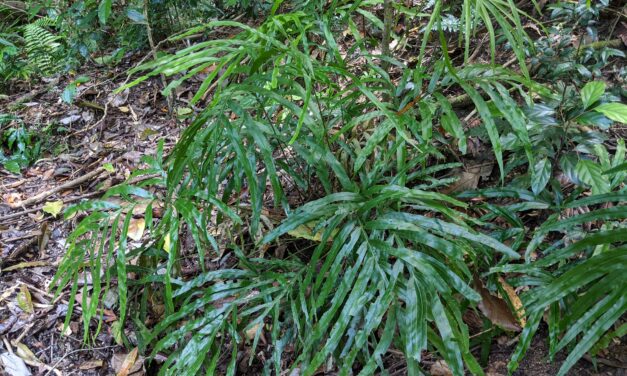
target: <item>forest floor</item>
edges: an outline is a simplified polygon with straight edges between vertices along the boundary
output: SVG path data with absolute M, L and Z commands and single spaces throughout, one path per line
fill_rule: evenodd
M 17 175 L 0 169 L 0 353 L 15 353 L 17 357 L 6 357 L 18 367 L 25 365 L 34 375 L 100 375 L 117 374 L 132 375 L 155 374 L 154 362 L 145 364 L 142 357 L 116 343 L 113 326 L 116 322 L 115 296 L 105 300 L 103 327 L 98 337 L 83 339 L 83 326 L 80 311 L 75 311 L 66 330 L 63 325 L 69 302 L 73 297 L 81 304 L 80 291 L 72 297 L 68 287 L 57 296 L 49 288 L 57 267 L 66 250 L 68 235 L 76 223 L 76 219 L 63 220 L 62 210 L 75 203 L 102 195 L 106 189 L 128 178 L 132 170 L 142 166 L 141 156 L 155 154 L 158 140 L 164 140 L 166 153 L 174 145 L 180 132 L 197 110 L 187 104 L 194 92 L 189 88 L 176 92 L 172 118 L 168 111 L 168 105 L 160 93 L 161 85 L 157 78 L 119 94 L 112 92 L 124 82 L 126 70 L 135 64 L 134 57 L 115 68 L 105 67 L 87 67 L 73 77 L 63 77 L 29 86 L 17 86 L 5 97 L 0 99 L 0 112 L 16 115 L 31 129 L 39 129 L 43 157 Z M 603 354 L 596 369 L 590 360 L 582 360 L 570 371 L 570 375 L 626 375 L 627 347 L 617 342 Z M 516 375 L 556 375 L 563 356 L 550 363 L 547 358 L 546 330 L 541 330 Z M 507 374 L 507 363 L 517 343 L 517 336 L 502 334 L 492 345 L 485 369 L 492 376 Z M 89 82 L 79 86 L 72 105 L 60 100 L 64 88 L 78 76 L 89 76 Z M 403 358 L 390 352 L 386 361 L 390 366 L 390 374 L 405 375 Z M 439 366 L 437 359 L 426 354 L 423 366 L 434 375 L 447 375 L 447 370 Z M 256 370 L 240 366 L 238 374 L 258 374 Z M 128 338 L 134 338 L 133 326 L 130 322 L 124 330 Z M 91 281 L 86 278 L 80 283 L 89 285 Z

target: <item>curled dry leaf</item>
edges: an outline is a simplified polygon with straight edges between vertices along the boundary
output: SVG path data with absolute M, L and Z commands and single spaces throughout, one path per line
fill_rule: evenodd
M 17 303 L 20 309 L 27 313 L 33 313 L 34 311 L 31 295 L 26 285 L 22 284 L 20 287 L 20 291 L 17 296 Z
M 507 283 L 500 275 L 498 280 L 504 291 L 506 293 L 509 300 L 515 311 L 514 314 L 520 325 L 523 329 L 526 326 L 525 313 L 524 307 L 522 302 L 512 287 L 512 286 Z
M 116 373 L 116 376 L 127 376 L 132 375 L 134 376 L 144 374 L 143 369 L 143 364 L 144 358 L 138 355 L 138 348 L 134 348 L 130 353 L 126 354 L 114 354 L 114 355 L 111 361 L 112 362 L 112 366 Z
M 521 327 L 516 318 L 511 311 L 505 300 L 499 297 L 492 295 L 484 286 L 480 279 L 475 276 L 474 281 L 476 290 L 480 293 L 482 299 L 478 306 L 481 312 L 495 325 L 505 330 L 512 331 L 520 331 Z
M 143 218 L 132 218 L 130 222 L 127 235 L 128 235 L 128 237 L 135 241 L 140 241 L 142 237 L 145 227 L 145 219 Z
M 99 359 L 93 359 L 95 360 L 91 360 L 83 362 L 79 367 L 80 370 L 89 370 L 103 367 L 104 363 L 103 360 Z
M 449 367 L 445 361 L 443 360 L 437 360 L 430 368 L 429 373 L 433 376 L 451 376 L 453 375 Z

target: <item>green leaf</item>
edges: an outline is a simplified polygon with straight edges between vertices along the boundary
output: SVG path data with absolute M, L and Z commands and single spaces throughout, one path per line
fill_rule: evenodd
M 115 170 L 114 166 L 110 163 L 104 163 L 102 167 L 108 172 L 111 173 L 115 172 Z
M 128 18 L 130 19 L 134 22 L 140 24 L 145 24 L 148 22 L 147 21 L 144 16 L 141 12 L 135 9 L 128 9 L 126 13 Z
M 533 166 L 532 175 L 531 187 L 534 194 L 537 195 L 543 191 L 546 185 L 549 181 L 551 173 L 551 163 L 548 158 L 544 158 L 540 160 Z
M 13 160 L 10 160 L 4 163 L 4 168 L 10 172 L 15 174 L 19 174 L 21 169 L 19 163 Z
M 585 109 L 589 108 L 593 104 L 598 101 L 605 91 L 606 85 L 603 81 L 594 81 L 586 84 L 581 92 L 581 98 Z
M 620 103 L 604 103 L 594 108 L 594 110 L 603 114 L 611 120 L 625 124 L 627 124 L 627 105 Z
M 616 166 L 603 172 L 603 175 L 612 175 L 618 173 L 618 172 L 627 171 L 627 162 L 625 163 L 623 163 Z
M 98 16 L 99 20 L 102 25 L 106 25 L 106 23 L 111 13 L 112 4 L 112 0 L 102 0 L 99 5 L 98 8 Z
M 610 191 L 610 184 L 607 176 L 603 175 L 601 168 L 597 163 L 589 160 L 581 160 L 577 163 L 576 172 L 581 181 L 591 186 L 593 195 L 607 193 Z
M 64 102 L 70 104 L 72 103 L 74 98 L 76 94 L 76 83 L 72 82 L 73 83 L 68 84 L 63 91 L 61 97 Z
M 571 351 L 558 372 L 558 376 L 565 376 L 575 363 L 597 342 L 627 310 L 627 298 L 623 295 L 619 300 L 598 319 L 586 333 L 573 350 Z
M 62 209 L 64 204 L 62 200 L 57 200 L 59 201 L 54 201 L 46 202 L 42 208 L 43 211 L 50 214 L 55 217 L 57 217 L 59 213 L 60 213 Z

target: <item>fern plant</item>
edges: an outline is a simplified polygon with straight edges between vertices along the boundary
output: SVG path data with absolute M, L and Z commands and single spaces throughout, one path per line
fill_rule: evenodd
M 25 50 L 28 57 L 29 64 L 33 66 L 43 75 L 48 75 L 58 72 L 61 66 L 60 54 L 62 47 L 58 36 L 52 33 L 49 28 L 55 26 L 55 21 L 48 17 L 42 17 L 26 25 L 22 26 L 23 36 L 25 44 Z

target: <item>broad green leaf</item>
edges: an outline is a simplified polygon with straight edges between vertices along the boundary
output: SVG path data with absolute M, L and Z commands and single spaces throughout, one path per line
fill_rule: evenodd
M 608 193 L 610 190 L 610 184 L 607 176 L 603 175 L 601 168 L 597 163 L 589 160 L 582 159 L 577 163 L 576 170 L 579 179 L 583 182 L 591 186 L 592 192 L 594 195 Z
M 9 160 L 9 161 L 4 162 L 3 166 L 4 164 L 5 169 L 12 173 L 17 174 L 19 174 L 21 169 L 21 168 L 19 163 L 13 160 Z
M 102 25 L 106 25 L 107 21 L 111 14 L 112 4 L 112 0 L 101 0 L 101 1 L 98 7 L 98 16 L 99 20 Z
M 541 159 L 533 166 L 532 173 L 532 178 L 531 187 L 534 194 L 537 195 L 543 191 L 546 185 L 549 181 L 551 174 L 551 162 L 546 158 Z
M 570 351 L 568 356 L 560 368 L 557 376 L 565 376 L 572 367 L 602 337 L 627 310 L 627 297 L 623 294 L 617 302 L 610 308 L 593 324 L 591 328 L 587 330 L 585 334 L 572 351 Z
M 103 166 L 103 170 L 104 168 L 107 172 L 111 173 L 115 172 L 115 167 L 110 163 L 104 163 Z
M 610 119 L 620 123 L 627 124 L 627 105 L 620 103 L 604 103 L 594 108 L 594 110 L 603 114 Z
M 625 163 L 623 163 L 616 166 L 603 172 L 603 175 L 611 175 L 615 174 L 619 172 L 627 171 L 627 162 Z
M 581 98 L 585 109 L 589 108 L 593 104 L 598 101 L 605 91 L 606 85 L 603 81 L 594 81 L 586 84 L 581 91 Z
M 76 94 L 76 85 L 73 81 L 72 83 L 68 84 L 63 91 L 61 97 L 64 102 L 70 104 L 72 103 L 74 98 Z

